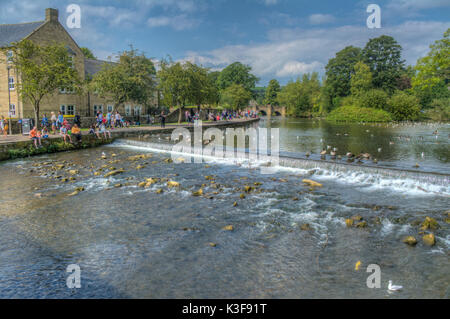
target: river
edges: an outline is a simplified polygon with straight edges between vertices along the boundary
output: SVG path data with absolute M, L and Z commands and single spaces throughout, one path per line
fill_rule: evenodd
M 45 298 L 450 298 L 449 252 L 450 167 L 449 124 L 333 124 L 323 121 L 272 118 L 263 120 L 256 126 L 280 129 L 280 165 L 270 174 L 262 174 L 259 166 L 215 160 L 209 163 L 170 163 L 169 142 L 166 136 L 137 139 L 120 140 L 109 146 L 0 163 L 0 298 Z M 420 225 L 428 215 L 438 221 L 438 229 L 425 231 L 435 233 L 436 244 L 431 247 L 423 243 Z M 81 289 L 68 288 L 66 267 L 75 263 L 81 268 Z M 371 263 L 381 268 L 381 288 L 367 288 L 367 269 Z M 367 152 L 379 161 L 347 162 L 346 152 Z M 320 159 L 319 151 L 335 149 L 340 158 Z M 352 218 L 367 222 L 367 227 L 346 227 L 346 219 Z M 388 280 L 405 287 L 401 292 L 387 292 Z M 411 247 L 401 241 L 409 234 L 417 239 L 417 245 Z M 312 188 L 302 183 L 302 179 L 311 179 L 324 185 Z M 148 178 L 160 179 L 147 187 L 137 186 Z M 105 173 L 121 169 L 125 172 L 105 178 Z M 179 182 L 179 187 L 167 187 L 167 180 Z M 85 189 L 69 197 L 78 186 Z M 203 196 L 193 196 L 201 187 Z M 141 158 L 129 158 L 136 155 L 146 155 Z M 354 268 L 360 262 L 359 271 Z

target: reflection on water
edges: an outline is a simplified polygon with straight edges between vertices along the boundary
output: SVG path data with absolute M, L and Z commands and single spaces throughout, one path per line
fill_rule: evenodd
M 339 124 L 316 120 L 272 118 L 262 121 L 261 126 L 267 127 L 280 128 L 280 135 L 281 151 L 292 153 L 298 153 L 304 156 L 306 152 L 312 153 L 312 157 L 320 158 L 320 152 L 328 147 L 337 148 L 337 154 L 344 156 L 348 151 L 354 154 L 369 153 L 383 166 L 411 169 L 418 163 L 421 170 L 445 173 L 450 174 L 450 124 L 423 123 L 395 124 Z M 433 134 L 436 130 L 438 134 Z
M 439 175 L 392 170 L 375 170 L 365 163 L 358 167 L 317 161 L 286 159 L 289 168 L 281 168 L 273 175 L 261 175 L 258 169 L 224 163 L 196 164 L 165 163 L 168 154 L 151 152 L 152 148 L 120 143 L 112 146 L 9 162 L 0 164 L 0 297 L 75 298 L 110 297 L 175 298 L 449 298 L 449 214 L 448 151 L 447 126 L 439 127 L 438 142 L 426 126 L 407 127 L 337 126 L 325 123 L 290 120 L 276 120 L 262 125 L 282 126 L 282 150 L 302 159 L 306 151 L 317 151 L 329 145 L 345 152 L 376 152 L 380 146 L 379 165 L 410 169 L 414 161 L 421 161 L 419 171 L 436 171 Z M 419 225 L 427 215 L 438 221 L 435 246 L 429 247 L 422 243 Z M 382 272 L 382 289 L 367 289 L 365 267 L 373 263 L 380 265 Z M 78 290 L 66 288 L 66 266 L 74 263 L 81 266 L 82 288 Z M 180 188 L 169 188 L 164 179 L 146 188 L 137 185 L 151 177 L 178 181 Z M 347 228 L 344 220 L 357 215 L 369 224 L 367 228 Z M 389 295 L 386 290 L 388 279 L 404 286 L 404 291 Z M 306 177 L 323 183 L 323 188 L 311 189 L 301 182 Z M 419 239 L 416 247 L 408 246 L 401 241 L 408 234 Z M 125 173 L 106 178 L 102 176 L 109 170 L 123 168 Z M 129 156 L 148 153 L 152 157 L 131 161 Z M 395 142 L 397 136 L 410 136 L 410 144 Z M 86 189 L 75 196 L 68 196 L 78 186 Z M 412 142 L 416 136 L 424 136 L 424 143 Z M 362 261 L 361 271 L 354 271 L 356 261 Z M 205 196 L 191 196 L 201 187 Z M 64 168 L 55 171 L 55 163 L 64 164 Z M 233 225 L 233 231 L 222 230 L 226 225 Z M 253 190 L 246 194 L 244 186 L 253 186 Z M 100 159 L 103 151 L 108 159 Z M 301 230 L 308 223 L 310 230 Z M 69 170 L 79 170 L 74 176 Z M 213 182 L 204 176 L 214 176 Z M 343 138 L 336 133 L 349 134 Z M 421 152 L 427 153 L 422 161 Z

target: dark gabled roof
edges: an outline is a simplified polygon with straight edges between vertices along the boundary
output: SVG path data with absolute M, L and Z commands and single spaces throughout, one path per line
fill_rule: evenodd
M 94 59 L 89 59 L 85 58 L 85 74 L 88 75 L 92 76 L 99 72 L 104 64 L 114 64 L 114 62 L 98 60 Z
M 37 22 L 26 23 L 16 24 L 6 24 L 0 25 L 0 47 L 9 47 L 12 43 L 21 41 L 28 36 L 46 22 L 44 21 Z

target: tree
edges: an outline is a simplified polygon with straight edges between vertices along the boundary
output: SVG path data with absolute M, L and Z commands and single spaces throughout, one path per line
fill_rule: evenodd
M 188 79 L 189 93 L 189 101 L 197 105 L 199 110 L 200 110 L 202 104 L 206 103 L 210 97 L 212 84 L 208 75 L 208 69 L 202 67 L 187 61 L 184 67 Z
M 364 63 L 368 65 L 373 77 L 373 86 L 384 90 L 390 93 L 394 92 L 397 86 L 398 81 L 404 71 L 404 62 L 401 58 L 402 51 L 402 47 L 390 36 L 383 35 L 377 38 L 370 39 L 362 51 L 362 59 Z
M 239 84 L 233 84 L 222 91 L 222 102 L 230 106 L 234 110 L 240 110 L 246 107 L 251 99 L 252 95 L 250 91 L 246 89 L 243 85 Z
M 281 91 L 278 95 L 278 100 L 281 105 L 286 105 L 288 114 L 293 116 L 300 117 L 311 116 L 314 109 L 318 111 L 321 94 L 321 88 L 317 73 L 311 74 L 304 74 L 301 80 L 297 78 L 297 81 L 288 83 Z
M 279 83 L 276 79 L 272 79 L 269 83 L 265 93 L 265 101 L 264 99 L 265 104 L 272 105 L 278 105 L 278 101 L 277 98 L 278 94 L 281 90 L 280 84 Z
M 349 46 L 336 53 L 336 57 L 329 60 L 329 61 L 326 67 L 326 83 L 327 89 L 323 91 L 329 95 L 328 99 L 330 104 L 337 97 L 344 97 L 350 95 L 350 90 L 351 86 L 350 83 L 352 76 L 354 73 L 354 66 L 361 58 L 361 49 L 353 46 Z
M 234 84 L 242 85 L 246 90 L 251 91 L 255 86 L 259 79 L 257 77 L 250 73 L 251 67 L 247 65 L 243 65 L 243 64 L 239 62 L 235 62 L 222 70 L 218 79 L 218 83 L 219 89 L 223 90 L 229 87 Z
M 354 73 L 351 78 L 351 92 L 354 97 L 360 96 L 363 92 L 370 90 L 372 87 L 372 75 L 368 66 L 362 62 L 357 62 L 354 67 Z
M 407 93 L 403 91 L 397 91 L 389 100 L 388 104 L 389 106 L 389 112 L 393 115 L 393 119 L 397 121 L 408 120 L 415 120 L 419 117 L 420 111 L 419 103 L 418 99 L 414 96 Z
M 35 125 L 39 127 L 39 121 L 40 103 L 45 96 L 52 95 L 59 89 L 65 87 L 70 87 L 76 91 L 80 91 L 81 80 L 79 74 L 73 66 L 73 63 L 66 47 L 62 44 L 55 43 L 45 46 L 40 46 L 29 40 L 23 40 L 18 43 L 14 43 L 12 48 L 8 49 L 13 52 L 11 59 L 12 64 L 20 75 L 20 81 L 18 81 L 18 92 L 24 102 L 30 102 L 33 106 L 35 117 Z
M 218 86 L 218 77 L 220 76 L 220 72 L 216 71 L 212 72 L 209 72 L 208 75 L 209 88 L 208 92 L 207 101 L 208 104 L 217 106 L 219 104 L 220 100 L 220 94 Z
M 412 86 L 415 93 L 421 97 L 422 103 L 429 104 L 433 99 L 449 97 L 448 93 L 447 85 L 450 78 L 450 29 L 448 29 L 444 34 L 444 38 L 435 42 L 430 48 L 431 50 L 428 55 L 418 60 L 418 62 L 415 68 L 416 72 L 412 79 Z
M 103 97 L 110 97 L 114 102 L 114 109 L 121 105 L 127 101 L 134 101 L 141 104 L 146 105 L 154 95 L 155 87 L 155 81 L 154 77 L 156 73 L 155 67 L 152 61 L 143 54 L 132 48 L 119 54 L 119 63 L 105 63 L 100 71 L 96 73 L 90 85 L 93 90 Z
M 189 79 L 188 72 L 186 72 L 185 67 L 179 62 L 175 63 L 172 61 L 162 60 L 160 63 L 160 70 L 158 71 L 159 85 L 159 89 L 161 90 L 164 104 L 170 107 L 179 107 L 179 114 L 178 123 L 181 123 L 182 116 L 181 109 L 184 107 L 191 96 L 189 84 Z
M 96 58 L 90 49 L 85 47 L 81 47 L 81 50 L 85 57 L 89 59 L 96 59 Z

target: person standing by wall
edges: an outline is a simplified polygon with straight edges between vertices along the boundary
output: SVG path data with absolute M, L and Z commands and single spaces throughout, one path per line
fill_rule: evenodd
M 165 125 L 166 117 L 164 113 L 164 111 L 162 111 L 159 117 L 161 122 L 161 128 L 165 128 Z
M 56 133 L 57 127 L 57 118 L 54 112 L 52 110 L 51 114 L 51 118 L 52 130 L 53 135 L 57 134 Z

